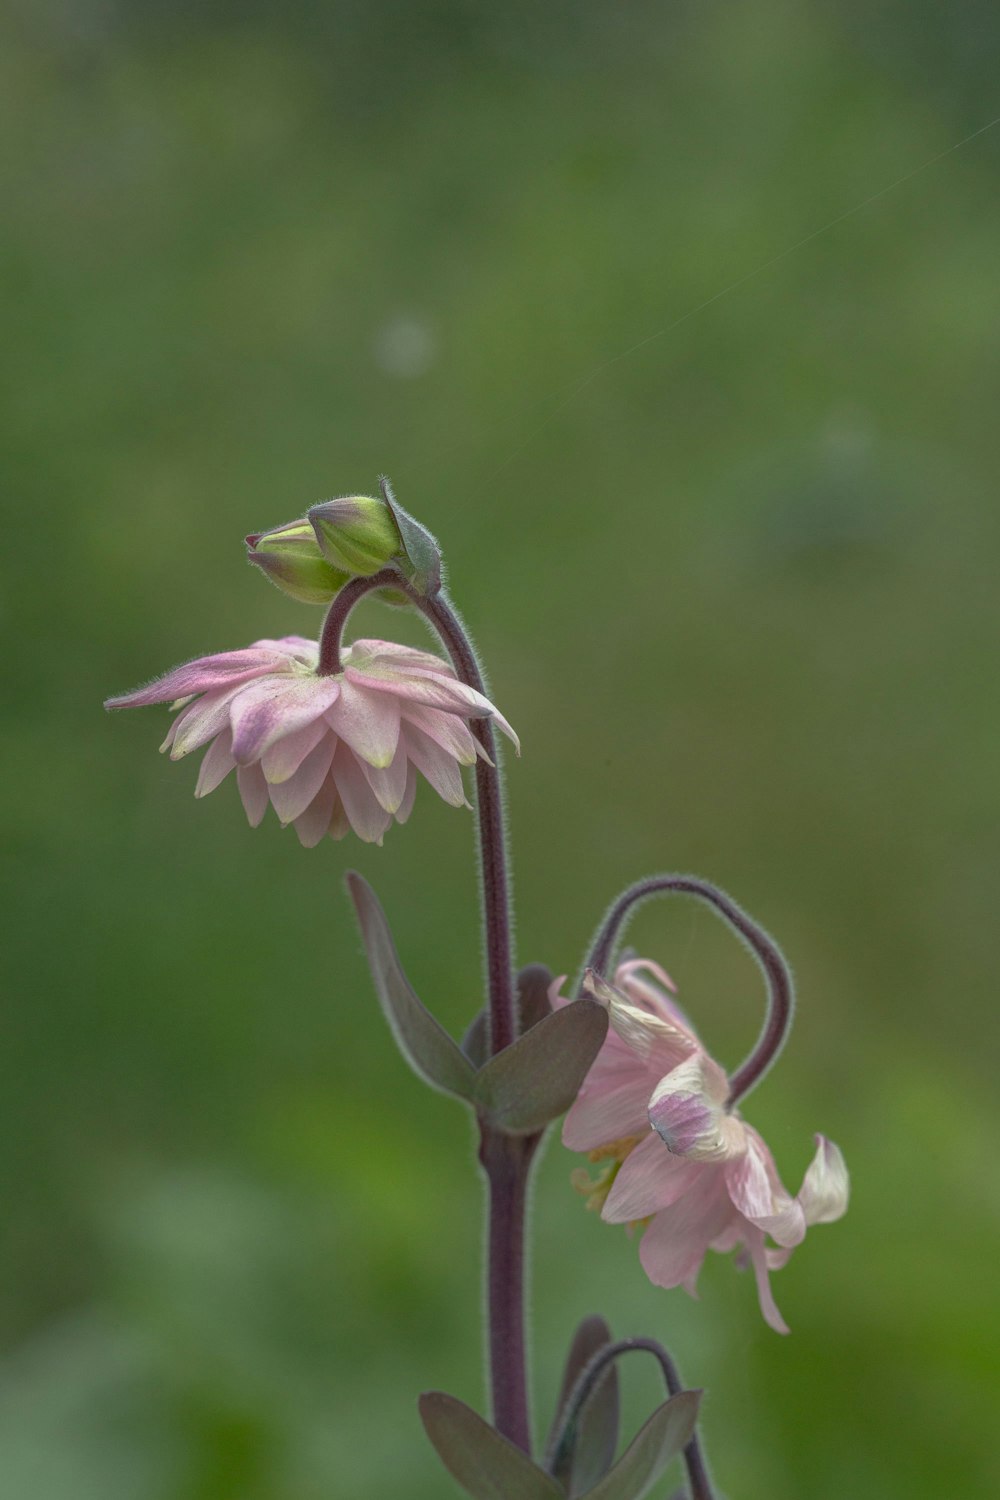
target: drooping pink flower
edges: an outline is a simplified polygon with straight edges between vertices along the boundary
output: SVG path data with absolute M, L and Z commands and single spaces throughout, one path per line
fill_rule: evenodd
M 692 1296 L 707 1249 L 725 1252 L 741 1248 L 741 1261 L 754 1267 L 762 1315 L 774 1330 L 788 1332 L 771 1292 L 769 1272 L 784 1265 L 810 1225 L 838 1220 L 848 1208 L 848 1176 L 840 1149 L 820 1135 L 815 1136 L 817 1151 L 795 1198 L 783 1187 L 770 1151 L 758 1133 L 726 1104 L 730 1087 L 724 1070 L 706 1053 L 689 1021 L 669 994 L 674 984 L 657 964 L 637 958 L 619 965 L 612 985 L 588 974 L 587 991 L 607 1007 L 611 1023 L 605 1042 L 564 1122 L 563 1141 L 569 1149 L 588 1153 L 592 1161 L 609 1163 L 597 1181 L 574 1175 L 606 1222 L 643 1225 L 639 1259 L 654 1285 L 686 1288 Z M 553 1004 L 568 1003 L 554 992 Z
M 326 835 L 339 840 L 351 829 L 366 842 L 380 843 L 393 819 L 403 824 L 411 813 L 419 771 L 447 803 L 467 806 L 460 768 L 488 756 L 468 727 L 471 720 L 490 718 L 518 747 L 515 733 L 486 697 L 459 681 L 451 666 L 430 652 L 376 640 L 358 640 L 341 652 L 342 670 L 335 675 L 317 675 L 318 644 L 295 635 L 190 661 L 131 694 L 107 700 L 106 708 L 122 708 L 169 702 L 178 711 L 162 747 L 175 760 L 207 745 L 194 795 L 201 797 L 215 789 L 234 768 L 250 826 L 259 825 L 270 802 L 283 825 L 293 823 L 302 844 L 312 848 Z

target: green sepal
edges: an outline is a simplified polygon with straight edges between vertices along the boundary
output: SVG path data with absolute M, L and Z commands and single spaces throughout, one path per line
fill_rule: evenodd
M 617 1365 L 610 1361 L 580 1411 L 570 1441 L 553 1456 L 552 1473 L 565 1488 L 571 1500 L 584 1494 L 604 1476 L 613 1462 L 618 1442 L 620 1418 L 619 1384 Z M 549 1452 L 561 1431 L 566 1404 L 582 1372 L 599 1351 L 614 1340 L 611 1330 L 604 1318 L 595 1315 L 584 1319 L 577 1328 L 567 1356 L 562 1385 L 548 1442 Z
M 397 501 L 388 478 L 382 475 L 379 482 L 382 495 L 400 537 L 405 561 L 400 567 L 413 588 L 422 595 L 429 596 L 439 592 L 442 581 L 442 556 L 438 543 L 431 533 L 405 510 Z
M 528 1456 L 502 1436 L 467 1405 L 446 1393 L 434 1391 L 420 1396 L 419 1409 L 427 1434 L 448 1472 L 473 1500 L 566 1500 L 565 1494 L 555 1480 L 532 1462 Z
M 690 1440 L 695 1428 L 701 1396 L 701 1391 L 682 1391 L 665 1402 L 652 1414 L 618 1462 L 587 1494 L 587 1500 L 642 1500 Z
M 494 1127 L 511 1134 L 529 1134 L 541 1130 L 570 1107 L 606 1036 L 609 1018 L 603 1005 L 583 998 L 549 1014 L 503 1051 L 492 1057 L 476 1075 L 473 1097 L 480 1114 Z
M 359 874 L 350 871 L 346 877 L 348 891 L 355 907 L 377 996 L 400 1051 L 413 1070 L 434 1089 L 468 1101 L 472 1099 L 476 1075 L 474 1065 L 416 995 L 402 968 L 385 914 L 373 890 Z

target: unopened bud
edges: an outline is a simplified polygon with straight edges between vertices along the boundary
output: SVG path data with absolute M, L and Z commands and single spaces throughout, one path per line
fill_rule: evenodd
M 382 497 L 355 496 L 332 499 L 312 507 L 308 514 L 323 554 L 333 566 L 361 576 L 370 576 L 388 565 L 396 568 L 418 593 L 426 595 L 436 592 L 441 584 L 441 556 L 436 542 L 429 532 L 397 504 L 387 480 L 382 479 Z
M 347 575 L 336 568 L 323 556 L 312 527 L 307 519 L 300 519 L 261 533 L 246 536 L 248 560 L 261 568 L 271 580 L 289 596 L 301 602 L 324 605 L 329 603 L 347 581 Z
M 331 499 L 310 507 L 308 517 L 323 555 L 335 567 L 355 576 L 370 576 L 391 563 L 401 562 L 404 556 L 402 539 L 391 512 L 383 500 L 365 496 L 352 496 Z

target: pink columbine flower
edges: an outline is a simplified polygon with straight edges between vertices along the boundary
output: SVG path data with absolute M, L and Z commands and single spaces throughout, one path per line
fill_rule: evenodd
M 486 756 L 468 721 L 490 717 L 518 748 L 513 729 L 485 697 L 458 680 L 450 665 L 429 652 L 375 640 L 358 640 L 341 652 L 342 670 L 334 675 L 317 675 L 318 645 L 301 637 L 289 636 L 276 640 L 259 640 L 248 648 L 200 658 L 179 667 L 136 692 L 107 701 L 106 708 L 120 708 L 172 702 L 177 713 L 162 747 L 176 760 L 206 745 L 195 792 L 199 798 L 214 790 L 234 768 L 247 817 L 254 828 L 262 821 L 269 800 L 283 825 L 293 823 L 303 846 L 314 847 L 325 836 L 340 839 L 352 828 L 364 841 L 380 843 L 392 821 L 405 822 L 412 808 L 419 770 L 446 802 L 467 806 L 460 768 Z
M 816 1136 L 817 1151 L 798 1194 L 793 1198 L 782 1185 L 771 1153 L 759 1134 L 726 1104 L 730 1086 L 724 1070 L 706 1054 L 691 1025 L 668 992 L 676 987 L 657 964 L 636 958 L 618 966 L 612 986 L 588 974 L 587 991 L 607 1007 L 611 1023 L 605 1042 L 564 1122 L 563 1144 L 608 1164 L 595 1183 L 583 1172 L 574 1178 L 607 1222 L 644 1225 L 640 1246 L 640 1261 L 654 1285 L 684 1287 L 692 1296 L 707 1249 L 725 1252 L 741 1247 L 742 1262 L 753 1264 L 762 1313 L 772 1329 L 788 1332 L 771 1292 L 768 1273 L 783 1266 L 809 1226 L 842 1217 L 848 1204 L 848 1177 L 841 1151 L 821 1135 Z M 554 992 L 553 1004 L 568 1003 Z

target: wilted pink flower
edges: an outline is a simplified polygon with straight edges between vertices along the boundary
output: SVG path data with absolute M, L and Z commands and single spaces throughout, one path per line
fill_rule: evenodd
M 799 1192 L 793 1199 L 781 1183 L 771 1153 L 759 1134 L 726 1105 L 730 1085 L 723 1069 L 706 1054 L 690 1023 L 667 992 L 674 984 L 657 964 L 637 959 L 619 965 L 613 986 L 589 974 L 588 991 L 608 1008 L 611 1023 L 606 1040 L 564 1124 L 563 1144 L 608 1164 L 598 1181 L 576 1180 L 607 1222 L 644 1225 L 640 1247 L 640 1261 L 654 1285 L 683 1286 L 693 1295 L 707 1249 L 727 1252 L 742 1246 L 742 1260 L 754 1266 L 761 1309 L 767 1322 L 780 1333 L 788 1331 L 771 1295 L 769 1271 L 782 1267 L 810 1225 L 836 1220 L 847 1210 L 848 1178 L 841 1151 L 822 1136 Z M 554 994 L 554 1004 L 568 1003 Z
M 318 644 L 295 635 L 275 640 L 261 640 L 246 649 L 199 658 L 176 669 L 134 693 L 108 700 L 106 708 L 124 708 L 172 701 L 178 713 L 162 746 L 176 760 L 208 744 L 194 795 L 208 795 L 234 769 L 250 825 L 260 824 L 270 800 L 282 824 L 294 823 L 301 844 L 312 848 L 326 835 L 338 840 L 352 828 L 364 841 L 380 843 L 393 818 L 405 823 L 413 806 L 418 770 L 448 803 L 467 806 L 460 767 L 488 757 L 468 726 L 469 720 L 489 718 L 518 746 L 509 724 L 484 696 L 459 681 L 449 664 L 428 652 L 377 640 L 358 640 L 341 652 L 342 670 L 334 675 L 317 675 Z

